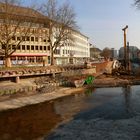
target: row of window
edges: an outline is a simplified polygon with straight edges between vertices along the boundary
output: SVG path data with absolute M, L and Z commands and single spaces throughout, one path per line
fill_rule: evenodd
M 11 40 L 21 41 L 19 40 L 23 41 L 27 41 L 38 42 L 39 41 L 39 37 L 35 37 L 31 36 L 33 37 L 26 36 L 18 37 L 20 36 L 16 37 L 15 36 L 11 38 L 13 39 Z M 47 40 L 42 38 L 40 38 L 41 40 L 41 42 L 47 42 Z
M 58 49 L 57 49 L 53 52 L 56 54 L 60 54 L 60 50 Z
M 63 54 L 70 54 L 83 55 L 87 55 L 89 53 L 81 51 L 78 51 L 74 50 L 76 51 L 72 50 L 74 51 L 70 50 L 63 50 Z
M 12 63 L 15 64 L 23 64 L 36 63 L 42 63 L 43 61 L 43 57 L 38 56 L 34 57 L 30 56 L 31 57 L 27 57 L 23 56 L 25 57 L 19 56 L 17 58 L 15 57 L 11 57 Z
M 71 51 L 69 50 L 63 50 L 63 54 L 70 54 Z
M 17 48 L 15 49 L 20 50 L 39 50 L 43 51 L 44 50 L 45 51 L 50 50 L 50 46 L 39 46 L 35 45 L 37 46 L 31 45 L 21 45 L 16 48 L 16 45 L 13 45 L 12 48 L 13 49 Z

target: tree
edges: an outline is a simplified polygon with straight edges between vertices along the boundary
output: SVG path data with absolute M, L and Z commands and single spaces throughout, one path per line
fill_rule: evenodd
M 106 59 L 110 58 L 111 56 L 111 48 L 110 50 L 107 46 L 106 49 L 105 47 L 101 53 L 101 57 L 102 56 Z
M 42 13 L 48 17 L 49 21 L 48 25 L 49 33 L 50 34 L 47 34 L 48 41 L 50 46 L 51 58 L 51 65 L 54 65 L 54 53 L 56 49 L 62 47 L 66 44 L 70 44 L 75 41 L 74 40 L 72 36 L 72 32 L 74 32 L 77 28 L 76 22 L 75 19 L 75 13 L 73 9 L 69 3 L 65 3 L 60 6 L 58 4 L 56 0 L 47 0 L 47 3 L 42 5 L 41 8 Z
M 31 9 L 32 8 L 25 8 L 20 6 L 20 2 L 17 0 L 0 0 L 0 56 L 2 56 L 5 62 L 5 67 L 11 67 L 11 57 L 14 52 L 19 48 L 22 43 L 22 42 L 26 41 L 27 37 L 31 36 L 33 34 L 39 34 L 34 32 L 33 26 L 34 27 L 36 27 L 36 23 L 38 23 L 38 21 L 42 22 L 41 18 L 43 19 L 42 15 L 36 11 Z
M 139 8 L 140 8 L 140 0 L 134 0 L 134 5 Z

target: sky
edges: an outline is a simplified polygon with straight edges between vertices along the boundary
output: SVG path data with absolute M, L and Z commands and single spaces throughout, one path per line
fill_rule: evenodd
M 102 49 L 106 47 L 118 49 L 123 46 L 123 33 L 122 28 L 123 28 L 127 25 L 128 25 L 127 36 L 127 40 L 131 46 L 136 46 L 140 49 L 140 10 L 136 9 L 136 7 L 132 4 L 134 4 L 134 0 L 59 0 L 57 1 L 61 4 L 66 1 L 69 1 L 74 8 L 76 15 L 76 17 L 77 23 L 80 28 L 80 32 L 89 37 L 90 43 L 99 48 Z M 36 2 L 37 3 L 41 1 L 42 0 L 36 0 Z M 28 4 L 30 1 L 34 1 L 34 0 L 28 0 Z

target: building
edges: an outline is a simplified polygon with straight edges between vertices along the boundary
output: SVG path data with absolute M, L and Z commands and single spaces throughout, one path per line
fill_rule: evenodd
M 81 33 L 76 31 L 74 31 L 73 30 L 72 35 L 74 39 L 74 41 L 72 41 L 66 44 L 62 47 L 59 49 L 57 49 L 57 54 L 55 54 L 56 64 L 80 64 L 85 62 L 85 60 L 88 60 L 90 56 L 90 49 L 89 42 L 89 38 Z
M 17 32 L 17 34 L 12 37 L 11 42 L 10 44 L 12 49 L 17 48 L 15 52 L 11 55 L 12 64 L 29 65 L 41 65 L 45 63 L 50 65 L 50 47 L 49 42 L 46 36 L 48 33 L 48 29 L 47 22 L 48 18 L 36 11 L 32 9 L 28 8 L 10 5 L 7 5 L 9 10 L 12 8 L 13 15 L 15 15 L 23 21 L 23 24 L 20 24 L 22 28 L 26 29 L 28 24 L 31 23 L 33 24 L 30 26 L 29 33 L 25 35 L 21 31 Z M 70 42 L 65 44 L 60 48 L 57 48 L 54 55 L 55 60 L 56 64 L 65 64 L 69 63 L 73 64 L 78 63 L 82 63 L 86 58 L 87 60 L 90 56 L 89 51 L 89 41 L 88 37 L 77 31 L 72 31 L 72 35 L 74 39 L 74 42 Z M 0 14 L 3 14 L 4 12 L 2 3 L 0 3 Z M 3 55 L 0 55 L 1 65 L 3 61 L 4 63 L 4 59 Z M 17 47 L 18 41 L 21 44 Z M 1 51 L 3 48 L 1 44 L 0 49 Z M 7 12 L 10 13 L 10 11 Z M 22 42 L 19 41 L 23 40 L 22 41 Z M 2 36 L 1 34 L 0 37 Z
M 131 59 L 131 60 L 139 58 L 138 53 L 139 53 L 139 49 L 135 46 L 129 46 L 129 59 Z M 124 47 L 121 47 L 119 50 L 119 59 L 124 59 Z
M 118 51 L 113 48 L 111 48 L 111 58 L 113 59 L 117 59 L 118 57 L 117 52 Z
M 90 59 L 92 60 L 96 60 L 101 58 L 101 55 L 100 55 L 102 51 L 100 49 L 95 47 L 91 44 L 90 45 Z
M 39 64 L 43 62 L 44 61 L 48 61 L 50 56 L 50 49 L 49 44 L 47 40 L 46 35 L 48 32 L 46 21 L 46 19 L 43 15 L 36 11 L 32 9 L 18 6 L 0 3 L 0 12 L 1 16 L 0 25 L 1 29 L 0 36 L 1 39 L 5 34 L 5 32 L 9 32 L 7 36 L 6 35 L 7 39 L 9 36 L 9 41 L 8 45 L 9 53 L 15 50 L 13 49 L 16 48 L 16 51 L 11 55 L 11 59 L 13 64 L 35 64 L 33 63 Z M 12 14 L 7 19 L 7 23 L 8 25 L 6 29 L 3 27 L 5 24 L 5 15 L 8 13 Z M 5 58 L 1 55 L 0 59 L 1 59 L 2 62 Z M 1 44 L 1 50 L 4 50 L 3 46 Z

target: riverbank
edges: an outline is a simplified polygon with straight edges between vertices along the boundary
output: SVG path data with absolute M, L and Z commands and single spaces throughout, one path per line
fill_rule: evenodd
M 43 102 L 54 100 L 58 98 L 65 97 L 63 96 L 68 96 L 72 94 L 80 93 L 85 91 L 89 88 L 95 88 L 112 87 L 125 86 L 127 85 L 140 84 L 140 79 L 139 77 L 127 76 L 123 76 L 117 77 L 109 75 L 100 75 L 95 79 L 93 84 L 89 86 L 84 86 L 79 88 L 71 87 L 60 87 L 58 86 L 54 89 L 49 92 L 44 93 L 38 92 L 31 92 L 14 95 L 11 96 L 6 98 L 5 96 L 0 96 L 0 111 L 2 111 L 10 109 L 14 109 L 19 108 L 25 106 L 36 104 Z M 30 83 L 25 83 L 28 84 Z
M 94 87 L 96 88 L 111 87 L 117 87 L 129 85 L 140 85 L 140 77 L 138 76 L 121 75 L 119 76 L 105 75 L 101 75 L 99 76 L 98 77 L 98 78 L 94 80 Z
M 48 101 L 54 100 L 58 98 L 70 95 L 74 93 L 79 93 L 84 91 L 85 89 L 86 91 L 86 87 L 77 88 L 69 87 L 59 87 L 58 87 L 56 92 L 56 90 L 52 92 L 48 93 L 40 94 L 36 94 L 29 96 L 21 97 L 11 98 L 7 100 L 1 101 L 0 104 L 0 111 L 2 111 L 6 110 L 19 108 L 25 106 L 36 104 Z

